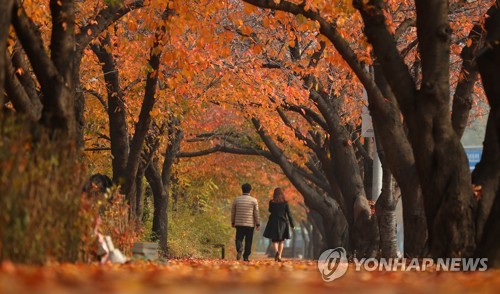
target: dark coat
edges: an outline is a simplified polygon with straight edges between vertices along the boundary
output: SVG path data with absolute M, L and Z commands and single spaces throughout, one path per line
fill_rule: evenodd
M 264 231 L 263 236 L 270 239 L 274 241 L 281 241 L 285 239 L 290 239 L 290 231 L 288 223 L 294 228 L 293 220 L 291 216 L 289 207 L 287 202 L 277 203 L 270 201 L 269 204 L 269 211 L 270 213 L 269 220 Z

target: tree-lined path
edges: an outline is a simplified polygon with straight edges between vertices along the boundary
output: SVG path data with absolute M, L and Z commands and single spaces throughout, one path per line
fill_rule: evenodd
M 354 272 L 353 264 L 344 277 L 329 283 L 323 282 L 314 261 L 286 261 L 282 263 L 261 260 L 248 263 L 234 261 L 185 259 L 177 260 L 169 260 L 168 265 L 149 263 L 139 263 L 117 266 L 82 265 L 66 264 L 50 264 L 42 268 L 16 266 L 4 263 L 0 268 L 0 292 L 5 293 L 159 293 L 249 293 L 285 293 L 289 294 L 308 293 L 477 293 L 497 293 L 500 286 L 500 276 L 498 271 L 467 273 L 448 273 L 428 271 L 423 273 L 411 272 Z
M 490 290 L 497 286 L 500 251 L 500 0 L 25 0 L 0 0 L 0 285 L 7 291 L 119 289 L 125 291 L 154 290 L 251 289 L 282 289 L 299 292 L 344 290 L 419 291 L 434 289 Z M 225 248 L 228 258 L 236 256 L 230 206 L 245 182 L 254 187 L 250 195 L 258 200 L 263 228 L 269 216 L 267 205 L 275 188 L 282 188 L 295 222 L 285 253 L 297 259 L 280 264 L 259 259 L 248 264 L 213 259 Z M 473 258 L 487 258 L 490 271 L 473 273 L 399 272 L 353 273 L 333 283 L 322 282 L 314 263 L 325 250 L 343 247 L 347 258 Z M 134 244 L 147 244 L 169 264 L 136 262 L 120 266 L 106 265 L 105 240 L 132 258 Z M 465 143 L 470 125 L 478 123 L 483 131 L 471 146 Z M 260 252 L 273 250 L 259 235 L 254 240 Z

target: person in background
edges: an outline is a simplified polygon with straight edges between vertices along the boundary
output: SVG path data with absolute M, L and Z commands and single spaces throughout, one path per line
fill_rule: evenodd
M 235 239 L 237 253 L 236 260 L 240 260 L 243 254 L 244 261 L 249 261 L 249 257 L 251 253 L 252 242 L 253 238 L 254 228 L 258 231 L 260 226 L 259 217 L 259 212 L 258 203 L 256 199 L 250 195 L 252 188 L 250 184 L 246 183 L 242 185 L 242 191 L 243 195 L 236 197 L 232 205 L 231 216 L 231 220 L 232 226 L 236 228 L 236 241 Z M 245 242 L 245 247 L 243 252 L 243 239 Z
M 277 188 L 274 190 L 273 199 L 269 203 L 269 209 L 270 215 L 263 236 L 271 240 L 276 253 L 275 256 L 275 261 L 282 262 L 282 253 L 285 239 L 290 239 L 290 234 L 289 223 L 293 230 L 295 228 L 288 204 L 285 199 L 285 196 L 281 188 Z

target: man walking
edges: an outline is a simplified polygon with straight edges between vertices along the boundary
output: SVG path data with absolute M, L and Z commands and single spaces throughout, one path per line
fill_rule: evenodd
M 251 252 L 252 240 L 253 240 L 254 226 L 258 230 L 260 228 L 258 202 L 254 197 L 250 196 L 250 192 L 252 188 L 250 184 L 246 183 L 242 185 L 243 195 L 236 197 L 232 205 L 231 218 L 232 226 L 236 228 L 236 240 L 237 260 L 241 260 L 242 252 L 244 261 L 249 261 L 249 256 Z M 245 240 L 245 247 L 243 253 L 243 240 Z

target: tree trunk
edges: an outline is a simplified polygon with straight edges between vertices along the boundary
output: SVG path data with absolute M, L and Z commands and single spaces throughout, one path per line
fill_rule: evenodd
M 143 180 L 145 176 L 145 171 L 146 167 L 142 164 L 141 164 L 138 170 L 137 176 L 136 179 L 136 187 L 135 204 L 135 208 L 133 207 L 131 208 L 135 210 L 135 214 L 136 220 L 140 223 L 142 219 L 143 215 L 144 205 L 144 187 Z
M 14 65 L 14 60 L 11 61 L 10 56 L 6 56 L 5 63 L 5 91 L 16 112 L 25 115 L 30 121 L 36 122 L 40 119 L 42 111 L 42 105 L 36 93 L 30 93 L 28 88 L 22 82 L 24 77 L 26 83 L 29 79 L 31 82 L 31 77 L 28 77 L 30 71 L 26 71 L 19 75 L 16 71 Z M 20 58 L 21 53 L 15 53 L 11 58 Z M 20 47 L 18 50 L 22 50 Z
M 273 139 L 269 136 L 256 118 L 252 118 L 253 124 L 259 135 L 266 145 L 286 176 L 297 189 L 304 196 L 304 203 L 311 209 L 316 211 L 321 214 L 325 235 L 324 235 L 327 246 L 333 248 L 341 246 L 348 247 L 349 239 L 349 231 L 347 221 L 339 205 L 333 198 L 320 195 L 316 190 L 309 185 L 288 160 L 281 149 L 274 143 Z
M 152 230 L 153 234 L 152 239 L 159 241 L 160 250 L 165 254 L 167 253 L 168 229 L 168 192 L 164 189 L 160 174 L 153 163 L 150 163 L 147 168 L 145 174 L 149 184 L 152 190 L 153 196 L 154 211 L 153 218 L 153 225 Z
M 300 229 L 303 242 L 303 248 L 302 253 L 303 259 L 309 259 L 308 253 L 308 249 L 310 245 L 310 239 L 307 237 L 311 235 L 309 235 L 306 227 L 307 225 L 305 221 L 301 220 L 300 223 Z
M 101 44 L 92 44 L 91 48 L 98 58 L 101 64 L 106 86 L 108 102 L 107 110 L 109 121 L 109 132 L 111 144 L 113 178 L 113 182 L 118 185 L 125 181 L 127 173 L 127 160 L 129 153 L 129 149 L 128 130 L 126 118 L 124 98 L 120 83 L 119 71 L 116 66 L 111 49 L 113 46 L 111 43 L 109 33 L 101 40 Z
M 384 150 L 385 160 L 401 189 L 403 210 L 404 240 L 404 250 L 405 256 L 412 257 L 422 257 L 426 255 L 427 229 L 426 218 L 424 208 L 422 190 L 420 184 L 419 176 L 415 165 L 415 161 L 412 148 L 407 138 L 400 118 L 402 113 L 396 108 L 397 103 L 393 94 L 384 76 L 380 65 L 374 64 L 374 71 L 375 81 L 389 103 L 382 101 L 377 97 L 373 95 L 368 95 L 370 113 L 372 117 L 374 127 L 377 137 L 382 148 Z
M 324 237 L 326 234 L 323 227 L 322 223 L 323 223 L 321 215 L 315 211 L 311 211 L 308 214 L 308 219 L 311 224 L 312 232 L 311 238 L 312 252 L 312 259 L 318 259 L 321 254 L 326 250 L 330 248 L 332 249 L 337 247 L 331 247 L 326 244 Z
M 475 249 L 474 226 L 471 207 L 473 206 L 470 187 L 470 174 L 465 153 L 459 139 L 452 126 L 449 113 L 450 98 L 449 91 L 449 56 L 451 31 L 448 21 L 448 1 L 417 0 L 417 34 L 422 66 L 422 86 L 418 91 L 404 61 L 397 48 L 393 38 L 386 26 L 381 2 L 377 1 L 355 1 L 356 7 L 361 13 L 365 24 L 365 33 L 374 48 L 374 52 L 409 127 L 410 138 L 423 194 L 429 235 L 429 245 L 432 256 L 437 257 L 447 256 L 452 257 L 470 256 Z
M 75 88 L 75 103 L 74 108 L 76 124 L 76 140 L 78 148 L 84 148 L 85 144 L 84 131 L 85 133 L 85 98 L 81 81 L 80 71 L 81 67 L 81 63 L 83 55 L 83 50 L 77 50 L 75 53 L 75 57 L 73 63 L 73 73 L 72 77 Z
M 500 11 L 498 7 L 498 0 L 488 11 L 489 17 L 486 19 L 485 26 L 487 32 L 486 45 L 482 50 L 477 59 L 478 67 L 490 107 L 481 161 L 477 164 L 473 174 L 473 183 L 478 190 L 477 195 L 479 199 L 478 213 L 476 219 L 477 239 L 479 246 L 477 255 L 481 257 L 488 257 L 490 266 L 500 267 L 500 246 L 497 237 L 500 233 L 500 48 L 499 44 L 500 36 Z
M 365 192 L 366 195 L 370 195 L 372 190 L 373 167 L 373 160 L 371 161 L 367 160 L 363 160 L 363 180 L 364 184 Z M 364 147 L 367 152 L 369 155 L 373 154 L 374 148 L 373 149 L 374 144 L 372 139 L 370 138 L 365 138 Z
M 150 49 L 149 60 L 149 69 L 147 73 L 144 96 L 139 116 L 139 120 L 135 125 L 135 132 L 130 145 L 130 151 L 128 156 L 126 169 L 128 174 L 124 184 L 124 190 L 126 198 L 129 202 L 134 193 L 133 188 L 140 161 L 140 157 L 145 139 L 151 124 L 151 117 L 150 113 L 154 106 L 156 101 L 155 97 L 160 67 L 160 61 L 164 45 L 164 39 L 166 32 L 166 21 L 173 12 L 167 6 L 162 15 L 162 23 L 159 29 L 156 31 L 153 45 Z M 166 250 L 166 239 L 165 241 L 165 248 Z
M 370 210 L 359 168 L 354 150 L 347 131 L 340 118 L 340 105 L 339 99 L 332 101 L 322 95 L 313 93 L 311 96 L 328 125 L 330 131 L 329 146 L 329 153 L 332 159 L 329 164 L 335 167 L 333 171 L 336 179 L 331 183 L 333 190 L 338 182 L 342 195 L 342 199 L 345 204 L 345 208 L 341 212 L 345 213 L 345 216 L 350 233 L 350 241 L 342 241 L 343 246 L 347 249 L 359 252 L 363 252 L 362 255 L 371 255 L 373 244 L 378 244 L 377 240 L 371 239 L 377 237 L 377 233 L 373 230 L 378 230 L 376 223 L 370 218 Z M 337 223 L 332 226 L 329 226 L 332 231 L 335 226 L 338 233 L 340 233 Z M 326 216 L 326 221 L 332 217 Z M 342 233 L 344 237 L 348 233 Z M 343 179 L 339 182 L 337 179 Z M 327 238 L 330 238 L 327 232 Z
M 424 194 L 424 201 L 429 231 L 429 243 L 432 257 L 454 257 L 471 256 L 475 249 L 475 230 L 472 215 L 473 199 L 470 187 L 471 179 L 466 155 L 458 137 L 453 129 L 449 115 L 450 96 L 449 91 L 449 51 L 451 30 L 448 21 L 448 1 L 435 1 L 421 0 L 416 2 L 417 12 L 417 32 L 422 63 L 422 86 L 415 100 L 415 110 L 412 114 L 403 112 L 409 123 L 413 148 Z
M 475 60 L 479 48 L 483 46 L 484 42 L 482 24 L 476 24 L 471 30 L 468 37 L 471 41 L 471 45 L 465 45 L 462 50 L 461 55 L 463 61 L 461 70 L 459 76 L 459 80 L 454 93 L 452 109 L 452 124 L 455 131 L 459 138 L 462 137 L 468 122 L 469 114 L 473 104 L 473 98 L 472 94 L 474 90 L 474 86 L 478 77 L 478 71 Z
M 12 9 L 14 1 L 12 0 L 2 0 L 0 4 L 2 8 L 0 11 L 0 106 L 3 106 L 5 101 L 4 94 L 5 73 L 4 69 L 7 61 L 6 59 L 7 53 L 7 40 L 9 35 L 9 31 L 11 20 L 11 16 L 13 11 Z
M 478 245 L 478 249 L 476 253 L 476 257 L 483 258 L 488 258 L 488 266 L 498 268 L 500 267 L 500 246 L 498 241 L 498 237 L 500 234 L 500 192 L 497 192 L 494 204 L 493 204 L 491 209 L 491 213 L 484 227 L 484 233 Z
M 75 42 L 75 9 L 74 0 L 60 1 L 51 0 L 50 5 L 52 20 L 52 29 L 50 47 L 51 57 L 47 55 L 40 33 L 26 13 L 20 1 L 14 1 L 14 10 L 17 12 L 12 14 L 12 23 L 19 40 L 27 55 L 44 97 L 41 122 L 47 129 L 52 140 L 60 140 L 64 142 L 70 142 L 71 148 L 76 147 L 72 142 L 76 134 L 76 127 L 74 109 L 74 101 L 75 91 L 72 79 L 72 70 Z
M 393 192 L 392 175 L 388 166 L 383 149 L 379 147 L 379 155 L 381 159 L 383 170 L 383 177 L 382 190 L 381 194 L 377 200 L 375 209 L 379 225 L 380 237 L 380 245 L 381 257 L 386 258 L 397 258 L 397 245 L 396 222 L 396 217 L 395 213 L 397 201 Z

